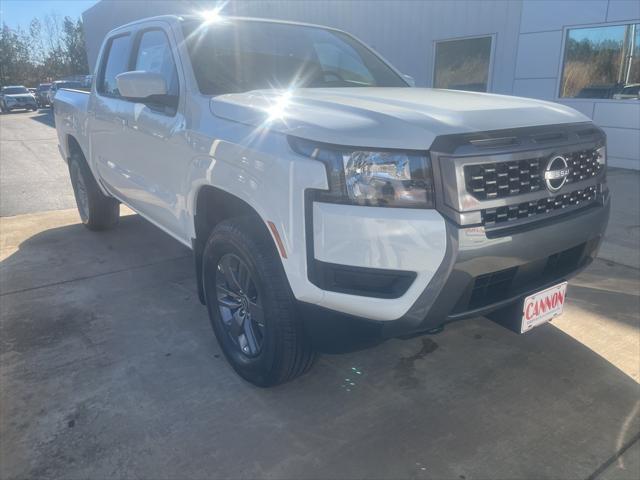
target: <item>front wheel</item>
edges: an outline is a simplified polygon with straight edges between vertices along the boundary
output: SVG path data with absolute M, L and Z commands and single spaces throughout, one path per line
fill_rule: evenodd
M 73 154 L 69 161 L 69 169 L 71 181 L 78 210 L 82 223 L 89 229 L 94 231 L 105 230 L 114 227 L 119 221 L 119 202 L 112 198 L 104 195 L 100 189 L 89 168 L 82 157 L 78 154 Z
M 272 239 L 257 217 L 241 217 L 222 222 L 214 229 L 207 242 L 203 254 L 203 282 L 207 307 L 214 331 L 225 356 L 237 373 L 246 380 L 258 386 L 267 387 L 286 382 L 306 372 L 311 366 L 315 357 L 311 344 L 296 313 L 294 300 Z

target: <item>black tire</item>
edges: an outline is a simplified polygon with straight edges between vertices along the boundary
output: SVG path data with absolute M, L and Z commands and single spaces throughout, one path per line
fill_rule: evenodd
M 81 154 L 75 153 L 71 155 L 68 166 L 74 193 L 74 195 L 82 223 L 89 229 L 95 231 L 110 229 L 117 225 L 119 221 L 119 202 L 112 198 L 104 195 L 100 189 L 90 170 Z
M 295 302 L 273 241 L 259 219 L 254 217 L 239 217 L 219 223 L 210 235 L 203 252 L 203 286 L 210 320 L 219 343 L 225 356 L 236 372 L 248 382 L 261 387 L 270 387 L 292 380 L 309 370 L 315 358 L 311 343 L 304 330 L 302 322 L 296 315 Z M 240 317 L 233 316 L 231 308 L 227 308 L 230 297 L 221 296 L 219 288 L 228 288 L 227 276 L 232 268 L 227 269 L 226 264 L 232 265 L 234 257 L 238 262 L 238 270 L 243 262 L 249 275 L 246 285 L 245 299 L 246 315 L 242 315 L 242 327 Z M 246 327 L 247 322 L 253 325 L 254 349 L 249 353 L 247 338 L 251 338 Z M 254 311 L 262 313 L 254 316 Z M 224 314 L 227 318 L 227 323 L 223 319 Z M 261 317 L 262 323 L 255 318 Z

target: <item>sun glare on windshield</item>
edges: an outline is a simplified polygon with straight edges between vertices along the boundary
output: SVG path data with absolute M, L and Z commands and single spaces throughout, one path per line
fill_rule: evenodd
M 203 19 L 205 24 L 215 23 L 221 20 L 223 17 L 221 13 L 224 8 L 228 2 L 219 3 L 215 8 L 208 10 L 199 11 L 198 13 Z

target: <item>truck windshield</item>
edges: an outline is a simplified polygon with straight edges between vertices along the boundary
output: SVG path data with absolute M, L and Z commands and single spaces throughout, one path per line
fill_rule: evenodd
M 6 87 L 2 89 L 2 93 L 5 94 L 11 95 L 18 94 L 25 94 L 29 93 L 28 89 L 25 87 L 19 86 L 21 87 Z
M 245 92 L 251 90 L 277 88 L 380 87 L 408 87 L 407 83 L 392 69 L 366 47 L 348 35 L 327 29 L 297 25 L 263 22 L 223 20 L 210 24 L 192 21 L 184 23 L 183 30 L 198 86 L 202 94 L 213 95 Z

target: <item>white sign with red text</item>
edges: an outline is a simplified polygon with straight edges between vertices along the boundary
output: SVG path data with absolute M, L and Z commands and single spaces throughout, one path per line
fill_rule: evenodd
M 567 282 L 563 283 L 526 297 L 523 308 L 523 313 L 521 327 L 521 334 L 548 321 L 562 313 L 566 297 Z

